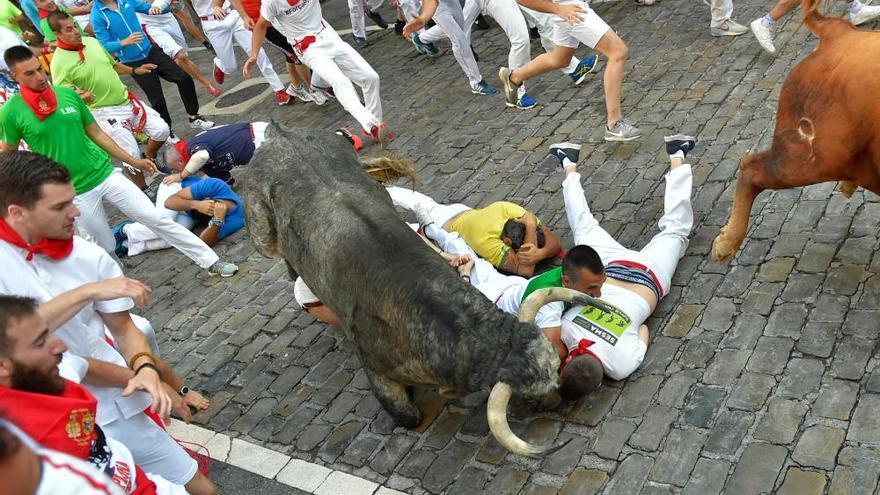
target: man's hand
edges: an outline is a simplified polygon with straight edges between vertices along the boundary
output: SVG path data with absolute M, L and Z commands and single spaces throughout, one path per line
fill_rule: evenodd
M 244 16 L 242 18 L 245 29 L 251 31 L 253 30 L 256 23 L 250 16 Z
M 441 257 L 448 262 L 451 267 L 456 268 L 465 264 L 472 260 L 469 255 L 461 255 L 442 252 Z
M 139 43 L 143 40 L 143 33 L 132 33 L 120 42 L 120 45 L 124 47 L 127 46 L 135 45 Z
M 203 214 L 207 216 L 214 217 L 214 212 L 215 202 L 212 200 L 203 200 L 197 201 L 195 203 L 194 209 Z
M 125 277 L 117 277 L 92 283 L 87 285 L 89 289 L 89 298 L 95 301 L 103 301 L 127 297 L 132 299 L 138 308 L 142 308 L 149 303 L 151 289 L 143 283 L 139 281 Z
M 150 159 L 146 158 L 142 158 L 129 163 L 133 167 L 143 172 L 146 176 L 150 176 L 158 172 L 158 170 L 154 162 Z
M 86 90 L 78 89 L 76 91 L 77 93 L 86 104 L 90 104 L 93 102 L 94 98 L 94 94 Z
M 252 55 L 244 62 L 242 72 L 244 79 L 248 78 L 253 67 L 257 60 L 256 56 Z
M 182 181 L 182 177 L 179 173 L 175 173 L 167 176 L 163 179 L 163 184 L 170 184 L 177 183 Z
M 224 221 L 228 212 L 228 207 L 225 202 L 221 201 L 215 201 L 214 206 L 213 214 L 213 218 L 214 218 L 220 221 Z
M 35 32 L 28 30 L 24 30 L 22 34 L 22 38 L 24 41 L 28 41 L 32 42 L 37 40 L 39 38 Z
M 155 64 L 144 64 L 136 68 L 136 70 L 141 70 L 141 74 L 139 75 L 144 75 L 149 74 L 153 70 L 157 69 L 157 65 Z
M 217 6 L 216 4 L 213 8 L 213 12 L 214 16 L 217 20 L 223 20 L 226 16 L 227 15 L 222 6 Z
M 143 369 L 128 381 L 126 388 L 122 391 L 122 396 L 126 397 L 138 390 L 142 390 L 150 394 L 153 400 L 150 408 L 151 412 L 155 413 L 167 423 L 170 421 L 170 413 L 172 405 L 170 397 L 163 389 L 163 384 L 157 372 L 151 368 Z
M 538 250 L 534 244 L 528 243 L 524 243 L 516 253 L 517 259 L 521 264 L 534 265 L 538 263 L 542 259 Z
M 404 26 L 403 33 L 404 37 L 409 37 L 417 31 L 423 28 L 427 21 L 416 14 L 412 14 L 412 19 Z
M 574 4 L 555 4 L 555 14 L 570 24 L 574 25 L 580 23 L 584 18 L 579 14 L 585 14 L 586 12 L 580 5 Z
M 165 394 L 170 398 L 172 411 L 176 413 L 185 423 L 189 424 L 192 419 L 192 413 L 188 405 L 182 397 L 169 385 L 163 381 L 162 387 Z

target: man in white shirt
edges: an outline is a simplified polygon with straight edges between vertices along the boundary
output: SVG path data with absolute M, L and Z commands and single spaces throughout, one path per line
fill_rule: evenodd
M 274 93 L 277 105 L 286 105 L 290 103 L 290 95 L 286 93 L 284 85 L 279 78 L 265 51 L 261 48 L 252 52 L 252 32 L 246 29 L 242 20 L 237 11 L 231 8 L 228 0 L 191 0 L 193 7 L 201 22 L 203 31 L 213 46 L 216 54 L 214 61 L 213 75 L 216 82 L 221 85 L 225 80 L 225 75 L 233 73 L 237 66 L 233 43 L 237 45 L 251 57 L 255 59 L 261 72 Z
M 668 293 L 677 264 L 685 252 L 694 219 L 691 205 L 692 183 L 691 166 L 684 163 L 685 155 L 695 147 L 695 138 L 688 136 L 676 135 L 665 138 L 667 152 L 670 156 L 671 170 L 666 176 L 666 187 L 664 199 L 664 213 L 659 222 L 660 231 L 640 252 L 625 248 L 600 226 L 589 210 L 576 168 L 580 146 L 566 143 L 551 146 L 551 158 L 559 162 L 566 174 L 563 191 L 566 213 L 576 244 L 591 246 L 600 256 L 607 277 L 598 297 L 610 307 L 574 306 L 563 315 L 561 339 L 568 351 L 568 356 L 562 363 L 560 395 L 565 399 L 576 399 L 593 391 L 600 386 L 603 374 L 615 380 L 625 379 L 641 364 L 650 341 L 648 328 L 643 324 L 655 309 L 660 299 Z
M 380 84 L 378 75 L 356 50 L 342 40 L 333 28 L 322 17 L 322 10 L 318 0 L 264 0 L 261 6 L 260 17 L 253 28 L 253 44 L 250 57 L 244 64 L 243 77 L 248 77 L 251 69 L 257 58 L 252 54 L 262 47 L 268 27 L 273 26 L 286 37 L 300 60 L 312 70 L 314 76 L 330 84 L 337 99 L 344 109 L 358 121 L 365 133 L 377 143 L 383 144 L 393 138 L 382 119 L 382 110 L 379 88 Z M 352 84 L 356 84 L 362 89 L 365 105 L 360 99 Z
M 145 336 L 136 326 L 128 312 L 135 304 L 130 298 L 121 298 L 87 305 L 56 332 L 73 354 L 89 360 L 89 370 L 84 384 L 98 401 L 96 421 L 103 429 L 130 449 L 136 462 L 148 472 L 154 472 L 176 484 L 185 485 L 191 494 L 215 495 L 216 487 L 199 472 L 196 462 L 161 428 L 143 413 L 152 402 L 151 410 L 167 419 L 172 402 L 162 387 L 159 364 Z M 67 170 L 44 156 L 26 152 L 13 151 L 0 154 L 0 262 L 6 269 L 0 276 L 0 292 L 30 297 L 45 302 L 62 293 L 89 283 L 123 276 L 119 265 L 101 248 L 73 235 L 74 220 L 80 214 L 72 202 L 75 194 Z M 120 350 L 110 344 L 104 336 L 107 329 Z

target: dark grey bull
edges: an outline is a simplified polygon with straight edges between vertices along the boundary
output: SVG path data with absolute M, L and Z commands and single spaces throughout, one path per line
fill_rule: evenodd
M 408 385 L 434 385 L 463 394 L 493 387 L 489 402 L 489 423 L 498 441 L 513 452 L 532 457 L 554 449 L 533 446 L 517 438 L 507 426 L 506 409 L 511 394 L 540 398 L 557 389 L 560 360 L 553 347 L 537 327 L 500 311 L 478 291 L 466 283 L 399 218 L 385 189 L 364 171 L 350 145 L 344 139 L 329 132 L 302 129 L 284 130 L 272 124 L 267 132 L 267 139 L 241 176 L 241 191 L 246 209 L 248 230 L 258 250 L 266 256 L 285 259 L 292 276 L 299 273 L 318 297 L 342 319 L 345 336 L 353 342 L 377 399 L 398 424 L 411 429 L 419 424 L 422 416 L 410 397 Z M 586 302 L 582 294 L 565 290 L 555 290 L 528 301 L 522 310 L 533 320 L 536 309 L 553 298 Z

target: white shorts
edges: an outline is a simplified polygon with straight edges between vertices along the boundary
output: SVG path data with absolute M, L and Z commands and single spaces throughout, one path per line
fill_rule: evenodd
M 177 485 L 185 485 L 193 479 L 198 469 L 198 464 L 171 436 L 143 413 L 139 413 L 127 419 L 118 419 L 101 426 L 109 436 L 122 443 L 130 450 L 136 464 L 140 466 L 146 473 L 154 473 Z
M 186 41 L 178 23 L 173 17 L 170 22 L 166 22 L 158 24 L 144 24 L 142 27 L 150 40 L 172 59 L 181 51 L 188 53 Z
M 553 43 L 557 45 L 569 48 L 577 48 L 581 42 L 592 49 L 598 44 L 601 39 L 610 29 L 609 25 L 584 2 L 578 1 L 557 2 L 560 3 L 569 4 L 571 3 L 581 5 L 586 11 L 583 15 L 583 20 L 579 23 L 574 25 L 570 24 L 558 16 L 553 16 L 554 24 L 552 39 Z

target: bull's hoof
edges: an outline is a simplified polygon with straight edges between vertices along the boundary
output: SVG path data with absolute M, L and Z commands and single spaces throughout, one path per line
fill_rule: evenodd
M 717 236 L 713 242 L 712 249 L 712 257 L 715 262 L 719 264 L 723 264 L 727 263 L 732 259 L 736 252 L 736 246 L 733 246 L 727 239 L 723 232 Z
M 853 195 L 857 187 L 856 184 L 850 181 L 838 181 L 838 188 L 843 195 L 848 199 Z
M 417 410 L 415 415 L 410 414 L 400 415 L 392 415 L 396 425 L 400 426 L 407 429 L 415 429 L 420 425 L 421 421 L 421 413 Z

